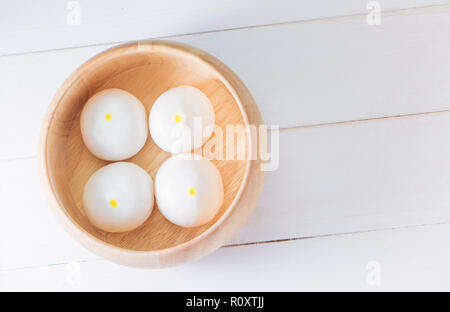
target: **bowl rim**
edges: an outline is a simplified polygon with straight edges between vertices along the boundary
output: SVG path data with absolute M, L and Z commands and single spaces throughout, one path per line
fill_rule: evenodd
M 74 83 L 83 78 L 84 74 L 92 69 L 98 61 L 105 62 L 119 56 L 137 53 L 151 53 L 155 52 L 187 55 L 206 65 L 215 72 L 231 94 L 238 106 L 244 121 L 247 137 L 247 153 L 253 153 L 253 143 L 251 131 L 249 131 L 249 119 L 241 99 L 242 92 L 253 101 L 250 93 L 239 79 L 228 67 L 215 57 L 199 49 L 183 43 L 161 40 L 147 40 L 126 43 L 109 48 L 93 56 L 73 71 L 58 89 L 53 98 L 48 108 L 42 125 L 40 134 L 38 160 L 41 179 L 46 197 L 53 212 L 69 233 L 83 245 L 93 252 L 116 262 L 127 265 L 126 261 L 117 261 L 117 257 L 133 255 L 149 255 L 160 256 L 164 254 L 168 256 L 181 252 L 205 240 L 224 224 L 234 210 L 248 184 L 253 157 L 248 154 L 246 161 L 244 175 L 237 193 L 229 206 L 220 218 L 202 233 L 187 241 L 175 246 L 152 250 L 132 250 L 103 241 L 87 231 L 76 222 L 65 209 L 55 190 L 51 170 L 48 165 L 47 150 L 47 139 L 55 112 L 60 102 Z M 211 250 L 194 258 L 200 258 L 221 246 L 225 241 L 219 243 Z M 236 226 L 228 238 L 232 236 L 241 226 Z M 258 110 L 256 119 L 263 123 Z M 116 255 L 112 258 L 107 256 L 109 252 Z M 156 267 L 165 266 L 162 262 Z M 236 88 L 240 89 L 239 93 Z

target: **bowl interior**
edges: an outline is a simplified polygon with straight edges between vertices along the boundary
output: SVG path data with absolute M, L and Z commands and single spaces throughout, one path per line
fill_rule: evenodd
M 225 126 L 230 125 L 239 125 L 246 126 L 245 119 L 237 102 L 218 71 L 196 55 L 184 50 L 156 46 L 151 49 L 139 49 L 138 45 L 109 50 L 89 61 L 74 73 L 62 87 L 55 99 L 56 106 L 49 124 L 45 151 L 49 178 L 53 192 L 61 208 L 70 219 L 89 234 L 109 244 L 129 250 L 144 251 L 158 250 L 173 247 L 191 240 L 213 226 L 230 207 L 242 186 L 248 161 L 236 158 L 242 149 L 247 149 L 247 135 L 238 137 L 228 145 L 225 139 L 222 147 L 215 145 L 223 154 L 223 160 L 211 159 L 221 173 L 225 191 L 224 203 L 218 215 L 209 223 L 196 228 L 182 228 L 171 223 L 162 216 L 156 204 L 151 215 L 145 223 L 135 230 L 124 233 L 107 233 L 92 226 L 85 215 L 82 202 L 83 188 L 89 177 L 98 169 L 110 163 L 99 159 L 89 152 L 82 141 L 80 129 L 80 113 L 88 98 L 97 92 L 107 88 L 120 88 L 133 94 L 142 101 L 148 113 L 157 97 L 168 89 L 182 85 L 192 85 L 203 91 L 209 98 L 214 106 L 216 117 L 216 124 L 226 133 Z M 127 161 L 135 163 L 145 169 L 154 178 L 159 167 L 170 155 L 157 147 L 149 134 L 146 144 L 139 153 Z M 233 160 L 225 160 L 225 153 L 230 147 L 232 143 L 234 147 Z M 210 140 L 216 139 L 214 135 Z M 207 142 L 203 147 L 209 146 Z

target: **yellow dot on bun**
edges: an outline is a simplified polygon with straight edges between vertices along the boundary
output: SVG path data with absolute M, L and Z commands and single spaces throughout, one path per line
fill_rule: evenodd
M 153 104 L 149 114 L 149 126 L 151 135 L 155 144 L 163 150 L 172 154 L 177 154 L 194 150 L 202 146 L 212 134 L 215 121 L 215 112 L 211 102 L 207 96 L 197 88 L 190 86 L 180 86 L 168 90 L 159 96 Z M 199 139 L 194 140 L 194 137 L 197 132 L 194 128 L 195 123 L 195 127 L 199 126 L 202 134 Z M 182 137 L 184 142 L 188 142 L 191 144 L 179 144 Z M 197 124 L 194 120 L 201 120 L 201 123 Z M 176 130 L 177 135 L 174 135 L 174 130 Z M 187 192 L 186 188 L 183 193 Z
M 214 219 L 222 206 L 224 197 L 224 189 L 221 174 L 215 165 L 209 160 L 205 158 L 193 159 L 192 154 L 177 154 L 166 160 L 159 168 L 155 178 L 155 195 L 159 210 L 166 219 L 175 224 L 184 227 L 194 227 L 202 225 Z
M 109 121 L 113 118 L 112 117 L 109 113 L 105 115 L 105 120 Z
M 109 203 L 112 207 L 117 207 L 117 205 L 118 205 L 116 200 L 110 200 Z

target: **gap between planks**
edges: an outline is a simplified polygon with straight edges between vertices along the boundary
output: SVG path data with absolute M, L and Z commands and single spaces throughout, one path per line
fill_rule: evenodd
M 359 119 L 343 121 L 325 123 L 321 123 L 315 124 L 280 128 L 279 131 L 286 131 L 306 129 L 312 128 L 329 126 L 338 125 L 344 125 L 348 124 L 366 122 L 383 120 L 388 119 L 396 119 L 412 117 L 443 114 L 450 113 L 450 108 L 445 110 L 434 111 L 417 113 L 403 114 L 390 116 L 386 116 L 370 118 Z
M 298 24 L 307 24 L 325 22 L 341 21 L 360 18 L 367 15 L 367 13 L 359 13 L 357 14 L 353 14 L 341 16 L 336 16 L 298 20 L 264 24 L 249 26 L 235 27 L 218 30 L 212 30 L 172 35 L 168 36 L 157 36 L 150 38 L 143 38 L 139 40 L 169 40 L 172 38 L 180 38 L 197 35 L 226 32 L 235 30 L 256 29 L 279 26 Z M 123 44 L 130 41 L 122 41 L 103 42 L 103 43 L 74 46 L 59 48 L 36 50 L 14 53 L 0 54 L 0 57 L 10 57 L 33 54 L 60 51 L 84 48 L 105 46 Z M 404 15 L 419 12 L 424 12 L 439 9 L 450 8 L 450 4 L 437 4 L 435 5 L 423 6 L 412 8 L 389 10 L 381 10 L 382 14 L 386 16 Z
M 394 227 L 360 231 L 348 232 L 332 234 L 317 235 L 313 236 L 298 237 L 282 239 L 259 241 L 245 243 L 231 244 L 225 245 L 220 248 L 229 248 L 250 246 L 257 245 L 263 245 L 279 243 L 283 243 L 304 240 L 308 240 L 325 238 L 336 237 L 343 237 L 353 235 L 358 235 L 376 232 L 385 232 L 408 229 L 414 229 L 428 227 L 433 226 L 446 225 L 450 225 L 450 220 L 445 222 L 441 222 L 415 225 Z M 12 272 L 16 271 L 37 269 L 47 267 L 55 267 L 67 265 L 71 263 L 76 263 L 80 264 L 85 263 L 89 263 L 101 261 L 109 261 L 100 257 L 95 259 L 79 260 L 71 262 L 63 262 L 47 264 L 28 266 L 19 267 L 7 269 L 0 269 L 0 273 Z
M 304 240 L 324 238 L 345 236 L 361 234 L 376 232 L 387 231 L 391 231 L 405 229 L 425 227 L 431 226 L 444 225 L 450 225 L 450 221 L 446 221 L 444 222 L 438 222 L 425 224 L 411 225 L 383 228 L 367 230 L 347 232 L 328 234 L 318 235 L 280 239 L 261 241 L 257 241 L 244 243 L 230 244 L 222 246 L 223 248 L 246 246 L 276 243 Z
M 406 114 L 369 118 L 360 119 L 344 121 L 314 124 L 291 127 L 286 127 L 278 129 L 280 132 L 314 128 L 318 127 L 322 127 L 340 125 L 345 125 L 347 124 L 358 123 L 376 121 L 390 119 L 396 119 L 422 116 L 443 114 L 450 113 L 450 109 L 446 109 L 448 110 L 443 110 L 426 112 Z M 9 158 L 0 158 L 0 162 L 5 162 L 20 161 L 31 160 L 37 158 L 37 155 L 28 155 L 30 156 L 25 156 Z M 271 132 L 270 128 L 268 131 Z

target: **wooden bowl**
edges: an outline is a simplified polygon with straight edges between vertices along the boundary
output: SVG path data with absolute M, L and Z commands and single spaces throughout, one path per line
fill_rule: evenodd
M 40 170 L 45 192 L 55 213 L 69 233 L 91 251 L 112 261 L 131 266 L 156 268 L 177 265 L 198 259 L 218 248 L 228 240 L 244 223 L 254 206 L 263 184 L 264 172 L 260 170 L 260 160 L 255 160 L 256 134 L 247 126 L 262 124 L 261 116 L 253 99 L 246 87 L 230 69 L 214 57 L 200 50 L 183 44 L 164 41 L 148 41 L 121 45 L 100 53 L 81 66 L 67 79 L 57 92 L 50 106 L 42 128 L 40 144 Z M 222 175 L 225 194 L 224 203 L 219 213 L 211 222 L 199 227 L 185 228 L 174 225 L 164 218 L 156 206 L 147 221 L 137 229 L 123 233 L 107 233 L 96 228 L 87 220 L 82 203 L 82 192 L 87 179 L 98 169 L 109 163 L 92 156 L 82 141 L 80 129 L 80 112 L 90 96 L 106 88 L 120 88 L 133 94 L 142 101 L 148 113 L 157 97 L 165 91 L 181 85 L 192 85 L 203 91 L 210 99 L 215 109 L 216 123 L 225 132 L 226 125 L 242 125 L 247 130 L 239 142 L 234 142 L 235 157 L 240 148 L 245 148 L 246 159 L 212 160 Z M 142 150 L 128 161 L 138 164 L 154 178 L 159 167 L 170 155 L 156 146 L 149 135 L 146 143 Z

